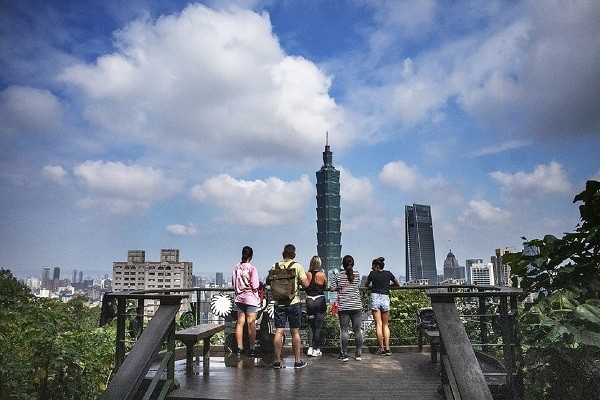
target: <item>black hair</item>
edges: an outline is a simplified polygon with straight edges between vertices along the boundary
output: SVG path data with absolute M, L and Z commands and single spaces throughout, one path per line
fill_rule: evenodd
M 383 270 L 384 268 L 384 257 L 378 257 L 372 261 L 372 265 L 374 265 L 378 266 L 380 270 Z
M 296 250 L 294 245 L 292 244 L 286 244 L 284 247 L 282 254 L 283 258 L 286 259 L 291 259 L 295 258 L 296 254 L 295 252 Z
M 242 255 L 241 262 L 244 263 L 249 262 L 250 258 L 251 260 L 253 256 L 253 249 L 249 246 L 244 246 L 242 250 Z
M 346 274 L 348 281 L 352 283 L 354 280 L 354 273 L 353 269 L 354 263 L 354 258 L 350 255 L 345 255 L 343 258 L 342 262 L 342 266 L 346 272 Z

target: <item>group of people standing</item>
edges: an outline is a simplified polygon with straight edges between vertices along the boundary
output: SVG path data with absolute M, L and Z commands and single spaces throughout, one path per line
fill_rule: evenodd
M 308 345 L 307 357 L 318 357 L 322 355 L 321 346 L 321 338 L 327 306 L 325 293 L 329 291 L 338 293 L 336 299 L 340 328 L 340 352 L 338 359 L 343 362 L 349 361 L 347 352 L 350 325 L 354 333 L 355 345 L 354 360 L 361 361 L 363 339 L 361 326 L 362 302 L 360 294 L 358 274 L 354 270 L 354 258 L 350 255 L 344 255 L 340 272 L 335 274 L 330 284 L 321 268 L 321 259 L 317 256 L 311 257 L 308 272 L 298 263 L 294 261 L 296 256 L 294 244 L 286 244 L 282 253 L 283 259 L 273 265 L 270 269 L 290 267 L 295 270 L 296 279 L 295 296 L 291 302 L 284 304 L 275 303 L 274 309 L 275 319 L 274 351 L 275 355 L 272 367 L 276 369 L 282 368 L 283 333 L 287 323 L 290 330 L 295 361 L 294 368 L 304 368 L 307 364 L 301 357 L 301 346 L 300 331 L 302 312 L 299 291 L 301 285 L 306 291 L 306 309 L 309 320 Z M 260 301 L 258 291 L 260 284 L 256 268 L 250 264 L 253 253 L 252 248 L 245 246 L 242 250 L 242 260 L 233 267 L 232 281 L 235 292 L 235 302 L 238 312 L 238 317 L 236 327 L 237 351 L 240 355 L 243 348 L 243 329 L 247 325 L 250 348 L 247 355 L 255 356 L 256 326 L 255 328 L 256 315 Z M 381 355 L 391 355 L 389 322 L 391 284 L 400 285 L 391 271 L 384 270 L 384 258 L 380 257 L 372 261 L 372 269 L 367 278 L 366 286 L 371 292 L 370 307 L 375 323 L 376 334 L 379 346 L 374 354 Z

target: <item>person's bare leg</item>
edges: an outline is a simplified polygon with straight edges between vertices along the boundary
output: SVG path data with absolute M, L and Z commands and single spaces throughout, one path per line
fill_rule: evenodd
M 238 348 L 239 349 L 243 349 L 243 333 L 244 325 L 246 320 L 245 315 L 245 313 L 240 311 L 237 316 L 237 323 L 235 329 L 236 340 Z
M 275 357 L 274 361 L 277 362 L 281 362 L 281 356 L 283 344 L 283 338 L 284 328 L 276 328 L 274 338 L 274 347 Z
M 382 311 L 381 314 L 382 331 L 383 335 L 383 343 L 385 347 L 383 348 L 386 350 L 390 349 L 390 339 L 389 318 L 389 311 Z
M 378 342 L 380 350 L 384 350 L 384 339 L 382 327 L 382 312 L 379 310 L 374 310 L 372 311 L 375 323 L 376 331 L 376 335 Z
M 290 328 L 290 331 L 292 339 L 292 346 L 295 358 L 295 362 L 300 362 L 301 360 L 301 339 L 299 331 L 299 328 Z
M 254 349 L 255 348 L 256 336 L 256 313 L 248 313 L 246 317 L 246 322 L 248 330 L 249 343 L 250 349 Z

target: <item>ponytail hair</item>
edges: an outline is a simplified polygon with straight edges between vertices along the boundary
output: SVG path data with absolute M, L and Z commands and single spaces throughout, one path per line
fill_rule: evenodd
M 354 270 L 353 272 L 354 261 L 353 257 L 350 255 L 345 255 L 342 261 L 342 265 L 345 271 L 346 271 L 346 275 L 349 282 L 354 282 Z
M 384 257 L 378 257 L 372 261 L 372 265 L 376 265 L 379 269 L 379 270 L 383 270 L 384 268 Z
M 242 250 L 242 256 L 241 261 L 242 263 L 246 263 L 250 261 L 248 260 L 251 260 L 253 256 L 253 249 L 249 246 L 244 246 Z

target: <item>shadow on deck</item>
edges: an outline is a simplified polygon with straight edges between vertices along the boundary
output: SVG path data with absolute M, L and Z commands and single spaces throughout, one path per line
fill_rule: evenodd
M 437 392 L 441 385 L 439 365 L 430 363 L 429 353 L 405 352 L 396 352 L 389 357 L 376 355 L 365 352 L 361 361 L 356 361 L 351 357 L 349 361 L 342 363 L 337 358 L 337 353 L 326 353 L 320 358 L 302 357 L 309 363 L 307 367 L 297 370 L 293 368 L 293 355 L 285 355 L 283 364 L 285 368 L 278 370 L 271 369 L 272 359 L 230 355 L 223 357 L 211 357 L 209 376 L 203 376 L 202 365 L 195 362 L 193 375 L 185 375 L 185 362 L 177 361 L 175 368 L 175 377 L 180 384 L 179 388 L 166 397 L 171 400 L 200 399 L 280 398 L 284 399 L 307 398 L 305 399 L 374 398 L 380 399 L 401 398 L 405 400 L 440 400 L 444 397 Z

